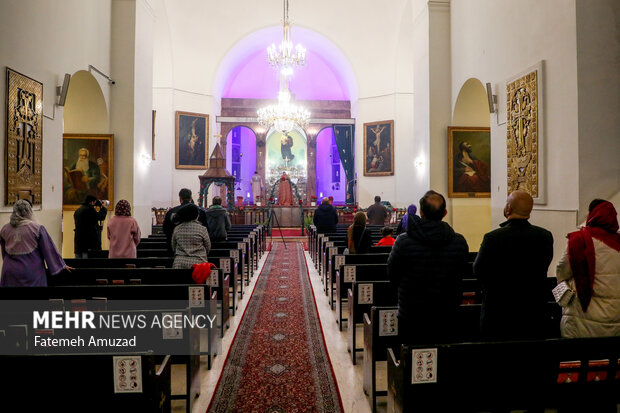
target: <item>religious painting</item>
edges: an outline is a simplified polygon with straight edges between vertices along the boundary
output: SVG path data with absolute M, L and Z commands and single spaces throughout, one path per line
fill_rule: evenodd
M 107 200 L 114 206 L 113 192 L 114 188 L 113 179 L 113 135 L 93 134 L 63 134 L 63 209 L 76 209 L 83 202 L 87 195 L 91 195 L 100 200 Z
M 448 176 L 448 197 L 453 198 L 465 197 L 476 198 L 490 197 L 491 167 L 490 128 L 486 127 L 448 127 L 448 150 L 449 156 L 448 163 L 449 167 Z
M 42 129 L 43 123 L 42 102 L 43 84 L 37 81 L 7 68 L 7 125 L 5 167 L 5 204 L 12 205 L 20 199 L 28 200 L 34 205 L 40 205 L 42 201 Z
M 364 123 L 364 176 L 385 176 L 394 175 L 394 120 L 384 121 L 368 123 Z
M 305 181 L 307 174 L 307 158 L 306 154 L 307 146 L 305 136 L 299 130 L 294 130 L 284 134 L 278 131 L 274 131 L 267 136 L 266 143 L 266 169 L 265 176 L 268 183 L 272 184 L 281 177 L 284 172 L 295 182 L 301 179 Z
M 543 122 L 542 110 L 543 106 L 542 95 L 543 61 L 508 80 L 506 85 L 507 107 L 507 194 L 515 190 L 522 190 L 528 192 L 537 204 L 545 204 L 545 171 L 543 163 L 544 159 Z
M 176 160 L 176 169 L 207 169 L 208 157 L 209 116 L 204 114 L 176 111 L 176 131 L 175 138 Z

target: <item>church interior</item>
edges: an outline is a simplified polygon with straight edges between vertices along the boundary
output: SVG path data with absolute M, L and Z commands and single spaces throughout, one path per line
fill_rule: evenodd
M 32 201 L 35 219 L 45 227 L 64 259 L 74 259 L 74 212 L 87 193 L 109 203 L 108 220 L 118 200 L 127 199 L 144 238 L 155 234 L 159 212 L 178 205 L 180 188 L 190 188 L 197 204 L 208 207 L 216 195 L 232 213 L 245 215 L 247 225 L 247 210 L 275 211 L 279 227 L 300 230 L 306 211 L 314 211 L 324 197 L 332 197 L 334 206 L 348 212 L 369 207 L 378 195 L 397 217 L 430 189 L 445 195 L 447 211 L 444 221 L 465 237 L 471 253 L 477 252 L 485 234 L 502 224 L 507 195 L 518 188 L 531 194 L 535 204 L 529 221 L 552 232 L 554 244 L 547 277 L 556 277 L 555 269 L 567 245 L 566 235 L 586 222 L 590 200 L 600 197 L 620 206 L 620 40 L 620 3 L 616 0 L 356 0 L 269 0 L 257 1 L 144 0 L 3 0 L 0 4 L 0 58 L 8 79 L 0 84 L 0 95 L 7 95 L 6 115 L 0 117 L 5 164 L 0 182 L 5 198 L 0 210 L 0 225 L 8 224 L 17 199 Z M 274 234 L 269 248 L 249 265 L 246 290 L 220 343 L 222 349 L 209 369 L 203 368 L 200 394 L 191 411 L 313 411 L 376 412 L 363 384 L 362 354 L 354 365 L 347 349 L 347 331 L 334 321 L 333 302 L 326 295 L 324 275 L 306 228 L 302 235 L 282 243 Z M 255 356 L 243 326 L 267 323 L 258 299 L 265 301 L 272 283 L 275 291 L 298 288 L 300 294 L 278 297 L 301 305 L 281 317 L 292 330 L 320 331 L 307 345 L 312 358 L 298 362 L 328 388 L 317 406 L 308 394 L 280 381 L 293 367 L 285 363 L 267 366 L 275 385 L 266 387 L 267 396 L 242 389 L 233 397 L 229 391 L 251 375 L 243 369 L 232 375 L 235 361 Z M 15 127 L 22 104 L 36 112 L 36 143 L 27 146 L 27 132 Z M 28 150 L 34 163 L 28 185 L 19 160 Z M 278 105 L 289 104 L 288 124 L 278 124 Z M 34 87 L 34 100 L 29 103 L 18 91 Z M 276 58 L 286 41 L 290 42 L 288 60 Z M 380 396 L 379 411 L 387 411 L 389 397 Z M 305 318 L 305 329 L 292 319 L 293 312 Z M 298 399 L 283 408 L 287 391 Z M 328 360 L 326 371 L 316 366 L 322 357 Z M 256 341 L 278 342 L 276 334 Z M 190 411 L 189 402 L 171 410 Z M 110 247 L 104 230 L 101 249 Z M 96 169 L 96 176 L 86 180 L 87 171 Z M 385 364 L 381 386 L 387 388 Z

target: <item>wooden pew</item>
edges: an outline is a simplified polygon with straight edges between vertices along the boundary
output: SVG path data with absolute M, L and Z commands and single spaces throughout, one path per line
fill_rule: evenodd
M 601 405 L 614 406 L 620 402 L 620 337 L 565 339 L 558 338 L 542 340 L 443 344 L 421 346 L 403 345 L 399 350 L 390 348 L 388 352 L 388 412 L 487 411 L 496 409 L 515 410 L 534 408 L 552 408 L 561 409 L 570 407 L 575 411 L 600 411 Z M 418 361 L 423 366 L 418 376 Z
M 367 264 L 386 263 L 389 256 L 389 254 L 349 254 L 347 255 L 335 255 L 333 258 L 333 263 L 332 270 L 326 278 L 326 294 L 329 298 L 330 306 L 333 310 L 335 305 L 334 294 L 336 275 L 337 271 L 342 271 L 341 267 L 347 264 Z
M 347 348 L 351 355 L 352 364 L 356 365 L 356 357 L 357 353 L 363 350 L 363 347 L 359 348 L 356 342 L 357 338 L 356 325 L 363 323 L 363 313 L 369 313 L 372 306 L 392 306 L 397 304 L 397 293 L 395 288 L 391 285 L 389 281 L 365 281 L 363 282 L 352 282 L 352 288 L 348 289 L 348 305 L 349 309 L 347 333 Z
M 343 302 L 348 298 L 348 289 L 352 288 L 353 282 L 378 281 L 389 281 L 387 277 L 387 264 L 345 264 L 340 271 L 336 271 L 336 316 L 340 332 L 342 328 L 343 321 L 349 320 L 343 316 Z
M 161 257 L 157 258 L 88 258 L 84 259 L 68 258 L 64 259 L 65 263 L 69 266 L 76 268 L 158 268 L 156 267 L 172 268 L 172 266 L 174 259 L 170 257 Z
M 171 409 L 171 370 L 172 360 L 170 354 L 160 359 L 147 353 L 129 353 L 124 356 L 139 357 L 141 365 L 142 391 L 135 393 L 114 393 L 114 355 L 48 355 L 26 356 L 0 356 L 5 376 L 10 374 L 11 380 L 3 380 L 3 401 L 4 405 L 23 406 L 19 411 L 110 412 L 124 413 L 145 412 L 169 413 Z M 33 381 L 42 371 L 48 380 L 40 385 L 34 385 Z
M 48 286 L 114 285 L 174 285 L 193 286 L 192 269 L 152 268 L 77 268 L 70 272 L 64 271 L 57 275 L 48 277 Z M 221 323 L 220 334 L 222 338 L 225 331 L 230 326 L 229 275 L 216 268 L 211 270 L 211 275 L 207 283 L 217 295 L 217 300 L 221 302 L 219 314 Z
M 94 286 L 13 287 L 0 289 L 0 299 L 15 306 L 15 300 L 42 301 L 55 300 L 54 305 L 60 305 L 59 311 L 74 311 L 91 310 L 101 314 L 108 312 L 107 307 L 115 308 L 109 314 L 136 314 L 136 309 L 141 308 L 140 314 L 162 315 L 165 311 L 188 315 L 195 313 L 202 309 L 188 308 L 187 286 L 170 285 L 164 286 L 142 285 L 99 285 Z M 170 399 L 185 399 L 187 413 L 191 412 L 195 398 L 200 394 L 200 331 L 196 327 L 182 326 L 180 335 L 174 342 L 175 350 L 183 353 L 172 356 L 172 364 L 180 364 L 185 366 L 186 378 L 186 391 L 184 395 L 171 395 Z M 22 335 L 7 335 L 2 343 L 1 354 L 23 355 L 23 348 L 29 348 L 29 352 L 55 353 L 45 348 L 37 348 L 33 345 L 36 334 L 48 334 L 53 330 L 53 338 L 75 338 L 76 329 L 39 330 L 31 328 L 32 311 L 15 312 L 2 307 L 2 321 L 12 320 L 14 331 L 24 330 Z M 130 335 L 137 332 L 140 336 L 136 343 L 136 347 L 130 351 L 142 354 L 151 353 L 158 360 L 163 360 L 163 355 L 158 357 L 159 352 L 169 350 L 171 342 L 162 335 L 162 331 L 155 328 L 145 328 L 137 330 L 126 329 L 125 333 Z M 83 351 L 87 354 L 116 353 L 120 350 L 121 354 L 127 354 L 127 350 L 104 348 L 91 351 L 87 348 L 72 351 L 74 355 Z M 157 301 L 157 309 L 140 307 L 139 300 Z M 56 357 L 64 354 L 30 354 L 25 357 Z M 86 328 L 81 335 L 87 336 L 94 331 Z M 94 297 L 105 298 L 106 302 L 99 300 L 86 301 Z M 6 332 L 12 327 L 2 325 Z M 209 345 L 215 345 L 213 341 L 209 340 Z M 62 351 L 65 355 L 72 350 Z M 74 381 L 77 374 L 73 371 Z M 212 357 L 216 354 L 208 354 Z

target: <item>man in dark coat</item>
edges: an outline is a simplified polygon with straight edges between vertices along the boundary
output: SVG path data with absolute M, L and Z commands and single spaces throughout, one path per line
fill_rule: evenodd
M 441 220 L 446 214 L 446 202 L 442 195 L 434 191 L 428 191 L 420 201 L 420 216 L 410 215 L 407 232 L 398 236 L 388 259 L 388 273 L 390 280 L 398 289 L 398 307 L 399 333 L 403 343 L 428 344 L 442 342 L 449 342 L 455 340 L 456 314 L 462 299 L 462 279 L 466 269 L 468 253 L 468 245 L 463 236 L 457 233 L 446 223 Z
M 332 206 L 328 197 L 324 197 L 321 204 L 316 208 L 313 218 L 313 222 L 316 227 L 318 233 L 322 233 L 335 232 L 338 221 L 338 217 L 336 209 Z
M 533 206 L 533 198 L 525 191 L 514 191 L 508 196 L 503 215 L 508 219 L 499 228 L 488 233 L 484 237 L 474 264 L 474 273 L 481 282 L 483 290 L 481 316 L 481 332 L 486 339 L 524 339 L 545 337 L 548 325 L 545 313 L 546 303 L 550 295 L 546 281 L 548 267 L 553 257 L 553 238 L 551 233 L 545 229 L 530 224 L 528 220 Z
M 207 226 L 211 242 L 225 241 L 227 237 L 227 231 L 231 228 L 231 223 L 228 212 L 222 206 L 222 201 L 221 197 L 217 196 L 213 198 L 212 205 L 208 208 L 206 212 Z
M 192 190 L 183 187 L 179 192 L 179 199 L 180 205 L 179 205 L 168 210 L 164 218 L 162 229 L 166 237 L 168 248 L 171 249 L 171 240 L 174 229 L 179 223 L 175 216 L 179 209 L 189 203 L 193 203 L 192 194 Z M 203 226 L 207 227 L 207 223 L 205 209 L 199 206 L 199 215 L 198 220 Z
M 381 203 L 381 196 L 375 196 L 374 199 L 375 203 L 368 208 L 366 212 L 370 225 L 381 225 L 381 226 L 385 225 L 385 220 L 389 214 L 386 209 Z
M 107 210 L 97 198 L 91 195 L 87 195 L 83 203 L 74 213 L 75 232 L 74 241 L 74 252 L 76 258 L 88 258 L 88 250 L 101 250 L 101 224 L 105 219 L 107 214 Z M 99 206 L 99 212 L 94 208 Z

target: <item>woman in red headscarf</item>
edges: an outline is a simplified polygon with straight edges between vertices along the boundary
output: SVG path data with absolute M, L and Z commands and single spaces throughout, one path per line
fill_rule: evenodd
M 566 281 L 569 287 L 576 292 L 576 297 L 564 308 L 560 328 L 563 337 L 587 337 L 620 336 L 620 237 L 617 213 L 612 203 L 596 198 L 590 204 L 586 226 L 577 231 L 568 234 L 568 247 L 557 267 L 556 274 L 559 282 Z
M 115 215 L 110 218 L 107 229 L 107 236 L 109 240 L 109 258 L 137 258 L 137 246 L 140 241 L 141 233 L 138 223 L 131 215 L 131 208 L 130 203 L 126 200 L 119 200 L 116 205 L 115 210 Z

